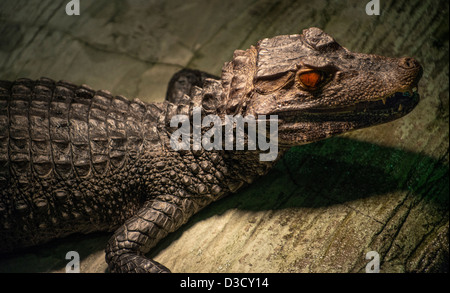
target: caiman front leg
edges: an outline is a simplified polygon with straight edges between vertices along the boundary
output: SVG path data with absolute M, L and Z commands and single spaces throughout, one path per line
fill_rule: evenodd
M 169 233 L 174 231 L 184 224 L 193 213 L 188 211 L 195 210 L 194 204 L 191 200 L 170 195 L 162 195 L 147 201 L 141 209 L 118 229 L 110 239 L 105 250 L 106 254 L 106 261 L 108 264 L 110 272 L 119 273 L 129 272 L 144 273 L 159 273 L 170 272 L 169 269 L 155 261 L 145 257 L 145 254 Z

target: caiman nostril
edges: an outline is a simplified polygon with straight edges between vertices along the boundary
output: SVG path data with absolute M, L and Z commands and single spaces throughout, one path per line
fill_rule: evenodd
M 405 69 L 415 69 L 420 67 L 420 63 L 413 58 L 407 57 L 404 58 L 400 59 L 399 64 L 399 66 Z

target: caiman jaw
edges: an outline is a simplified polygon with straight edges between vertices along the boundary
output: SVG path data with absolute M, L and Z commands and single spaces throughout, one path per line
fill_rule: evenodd
M 373 117 L 396 116 L 396 117 L 405 115 L 411 111 L 416 106 L 419 101 L 420 97 L 417 91 L 417 86 L 414 87 L 403 92 L 397 92 L 377 99 L 373 99 L 365 101 L 361 101 L 351 104 L 339 106 L 333 106 L 315 107 L 299 109 L 280 110 L 270 114 L 277 115 L 285 122 L 306 121 L 329 121 L 344 120 L 349 121 L 363 117 Z
M 316 114 L 318 115 L 325 114 L 325 116 L 332 116 L 336 117 L 341 115 L 346 116 L 354 114 L 359 115 L 381 116 L 386 114 L 392 115 L 398 113 L 402 113 L 406 114 L 405 111 L 412 109 L 419 101 L 420 97 L 417 91 L 417 86 L 404 92 L 396 92 L 390 95 L 373 100 L 363 101 L 356 102 L 356 103 L 339 107 L 330 107 L 306 109 L 302 114 Z

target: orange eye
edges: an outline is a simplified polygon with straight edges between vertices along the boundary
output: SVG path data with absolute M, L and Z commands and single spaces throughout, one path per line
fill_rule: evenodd
M 312 89 L 316 88 L 322 80 L 322 75 L 320 72 L 316 71 L 309 71 L 307 72 L 299 73 L 298 78 L 301 84 L 302 85 L 307 88 Z

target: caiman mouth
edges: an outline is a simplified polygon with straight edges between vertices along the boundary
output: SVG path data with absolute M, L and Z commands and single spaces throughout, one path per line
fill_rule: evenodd
M 296 110 L 291 109 L 283 111 L 282 110 L 271 113 L 271 115 L 278 115 L 278 117 L 286 122 L 315 121 L 331 121 L 342 120 L 351 121 L 359 118 L 384 117 L 397 117 L 405 115 L 408 113 L 418 104 L 420 97 L 417 91 L 417 86 L 412 89 L 404 92 L 396 92 L 390 95 L 375 99 L 364 101 L 360 101 L 353 104 L 331 107 L 314 107 Z

